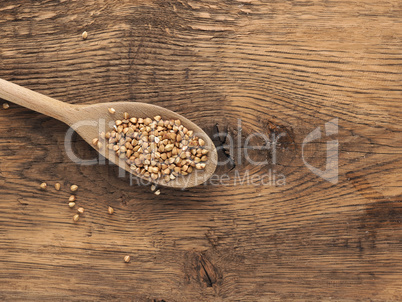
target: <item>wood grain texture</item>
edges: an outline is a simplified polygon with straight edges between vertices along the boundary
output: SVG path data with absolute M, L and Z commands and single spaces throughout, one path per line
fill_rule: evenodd
M 184 191 L 166 189 L 157 197 L 145 186 L 130 185 L 128 177 L 119 177 L 116 166 L 109 165 L 81 166 L 70 161 L 64 149 L 64 139 L 68 127 L 60 122 L 15 105 L 0 111 L 0 300 L 7 301 L 104 300 L 155 301 L 402 301 L 402 239 L 401 75 L 402 7 L 400 1 L 248 1 L 113 0 L 93 1 L 20 1 L 2 0 L 0 4 L 0 77 L 71 104 L 91 104 L 109 101 L 139 101 L 162 106 L 179 113 L 200 125 L 211 137 L 218 132 L 223 134 L 214 139 L 221 159 L 227 161 L 217 169 L 217 175 L 262 177 L 272 170 L 287 177 L 284 186 L 256 185 L 251 183 L 201 186 Z M 339 183 L 332 184 L 313 174 L 304 164 L 301 156 L 303 140 L 311 131 L 338 117 L 339 133 L 331 139 L 339 140 Z M 249 134 L 287 133 L 278 146 L 276 163 L 258 136 L 253 138 L 251 149 L 243 145 Z M 305 147 L 305 159 L 315 167 L 324 168 L 327 136 Z M 73 210 L 67 207 L 68 185 L 78 183 L 77 203 L 87 210 L 77 224 L 72 223 Z M 73 146 L 77 155 L 87 159 L 96 157 L 96 152 L 77 136 Z M 245 161 L 246 150 L 254 160 L 270 159 L 268 165 L 254 166 Z M 43 180 L 50 184 L 46 192 L 37 189 Z M 51 188 L 57 180 L 63 184 L 59 193 Z M 115 208 L 115 215 L 107 215 L 108 204 Z M 123 263 L 123 256 L 132 255 L 131 263 Z M 231 139 L 235 147 L 222 149 Z M 88 31 L 88 39 L 83 41 L 80 34 Z

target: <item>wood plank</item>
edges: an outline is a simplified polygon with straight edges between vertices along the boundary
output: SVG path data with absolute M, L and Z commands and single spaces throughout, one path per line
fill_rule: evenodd
M 402 29 L 399 25 L 402 11 L 399 1 L 286 1 L 148 1 L 53 1 L 3 0 L 0 4 L 0 77 L 66 102 L 79 104 L 109 101 L 139 101 L 164 106 L 189 118 L 201 126 L 221 146 L 220 159 L 228 161 L 217 169 L 217 176 L 206 185 L 183 191 L 163 188 L 160 196 L 155 196 L 148 186 L 130 185 L 129 176 L 119 177 L 117 168 L 110 165 L 81 166 L 71 162 L 63 146 L 68 127 L 60 122 L 12 104 L 9 110 L 0 110 L 0 297 L 4 301 L 106 300 L 167 301 L 402 301 L 401 205 L 402 161 L 401 53 Z M 302 160 L 303 142 L 307 134 L 335 118 L 339 121 L 338 134 L 320 139 L 305 147 L 305 161 L 318 168 L 325 168 L 327 140 L 339 140 L 339 183 L 333 184 L 312 173 Z M 285 133 L 278 146 L 276 162 L 260 137 L 253 137 L 247 149 L 244 141 L 256 132 L 266 135 Z M 67 207 L 68 187 L 78 183 L 77 203 L 87 211 L 76 225 L 72 220 L 74 211 Z M 286 184 L 277 186 L 243 181 L 247 174 L 255 180 L 268 175 L 285 176 Z M 73 148 L 78 156 L 88 159 L 96 157 L 96 153 L 79 137 L 74 137 Z M 268 164 L 257 166 L 247 161 L 246 151 L 253 160 L 268 160 Z M 47 191 L 38 190 L 42 180 L 50 184 Z M 116 210 L 112 217 L 106 213 L 109 204 Z M 59 193 L 52 188 L 57 181 L 63 185 Z M 132 255 L 132 263 L 123 263 L 123 256 Z M 81 32 L 88 31 L 88 40 L 82 40 Z M 226 174 L 231 179 L 219 183 Z

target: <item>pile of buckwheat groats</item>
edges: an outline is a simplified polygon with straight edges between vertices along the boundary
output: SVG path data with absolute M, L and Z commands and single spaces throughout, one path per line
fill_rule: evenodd
M 180 176 L 185 176 L 193 172 L 195 169 L 200 170 L 205 169 L 208 158 L 208 150 L 204 149 L 205 144 L 204 140 L 196 136 L 193 131 L 188 129 L 182 125 L 180 120 L 165 120 L 160 116 L 156 116 L 152 119 L 148 117 L 144 118 L 130 117 L 126 111 L 121 119 L 116 120 L 112 131 L 101 133 L 99 138 L 94 138 L 92 142 L 99 150 L 105 147 L 126 162 L 130 167 L 133 173 L 152 180 L 163 179 L 166 183 Z M 108 108 L 111 114 L 115 113 L 114 108 Z

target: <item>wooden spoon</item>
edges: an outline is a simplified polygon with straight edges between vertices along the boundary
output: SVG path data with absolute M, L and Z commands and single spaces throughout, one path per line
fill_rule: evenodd
M 122 160 L 117 157 L 114 152 L 110 152 L 104 147 L 99 150 L 92 145 L 92 140 L 99 137 L 100 131 L 105 131 L 102 127 L 106 127 L 106 132 L 110 130 L 109 125 L 113 125 L 116 119 L 123 119 L 123 112 L 127 112 L 133 117 L 153 117 L 159 114 L 164 119 L 179 119 L 183 125 L 205 141 L 205 149 L 209 150 L 208 159 L 204 170 L 198 170 L 194 169 L 193 173 L 186 176 L 181 176 L 167 183 L 161 179 L 153 181 L 156 184 L 168 187 L 179 188 L 186 188 L 196 186 L 208 180 L 215 170 L 217 165 L 217 152 L 213 143 L 209 137 L 202 129 L 192 122 L 179 114 L 165 108 L 150 104 L 135 102 L 122 102 L 104 103 L 88 105 L 71 105 L 20 86 L 2 79 L 0 79 L 0 98 L 52 117 L 64 122 L 77 132 L 83 139 L 109 160 L 129 172 L 131 168 Z M 114 108 L 116 112 L 113 114 L 109 113 L 108 108 Z M 146 178 L 147 181 L 151 180 Z

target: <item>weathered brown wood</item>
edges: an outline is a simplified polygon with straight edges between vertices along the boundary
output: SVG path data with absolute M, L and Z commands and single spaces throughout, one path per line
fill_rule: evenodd
M 156 197 L 147 186 L 129 185 L 129 177 L 118 178 L 117 168 L 110 165 L 80 166 L 70 161 L 65 152 L 64 139 L 68 127 L 60 122 L 16 105 L 0 112 L 0 299 L 5 301 L 106 300 L 161 301 L 402 301 L 401 111 L 401 53 L 402 29 L 399 25 L 402 9 L 399 1 L 247 1 L 19 1 L 3 0 L 0 4 L 0 77 L 71 104 L 92 104 L 109 101 L 139 101 L 162 106 L 179 113 L 200 125 L 211 137 L 218 132 L 224 133 L 214 141 L 218 147 L 233 138 L 234 148 L 219 151 L 220 160 L 232 157 L 216 171 L 233 179 L 226 185 L 206 185 L 183 191 L 165 189 Z M 302 161 L 302 144 L 307 134 L 338 117 L 339 134 L 317 140 L 304 149 L 305 161 L 316 167 L 324 169 L 326 141 L 338 139 L 339 143 L 339 183 L 333 184 L 313 174 Z M 271 171 L 286 176 L 286 186 L 276 186 L 232 183 L 237 175 L 263 176 Z M 251 149 L 244 146 L 245 139 L 257 131 L 267 135 L 286 133 L 277 149 L 276 164 L 261 138 L 253 137 Z M 73 210 L 67 207 L 68 185 L 78 183 L 77 203 L 87 210 L 77 224 L 72 223 Z M 73 148 L 81 158 L 95 158 L 96 152 L 77 136 Z M 257 167 L 245 161 L 245 149 L 254 160 L 270 159 L 269 164 Z M 43 180 L 50 184 L 46 192 L 37 189 Z M 58 181 L 64 185 L 59 193 L 51 187 Z M 115 215 L 107 215 L 108 204 L 115 208 Z M 132 255 L 131 263 L 123 263 L 123 256 Z M 81 32 L 88 31 L 88 40 L 82 40 Z

